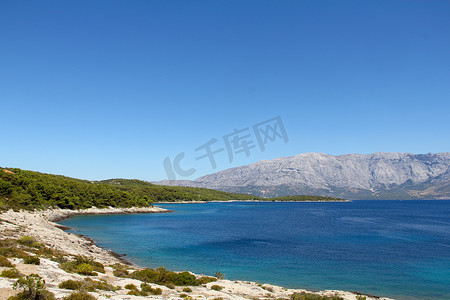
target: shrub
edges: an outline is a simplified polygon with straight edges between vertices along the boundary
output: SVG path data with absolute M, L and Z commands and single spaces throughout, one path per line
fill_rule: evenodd
M 97 262 L 91 258 L 83 256 L 76 256 L 73 261 L 65 262 L 60 265 L 62 269 L 68 272 L 72 272 L 78 273 L 82 275 L 96 275 L 93 271 L 104 273 L 104 265 L 98 262 Z
M 83 283 L 80 281 L 71 280 L 67 280 L 65 281 L 64 281 L 59 284 L 59 288 L 65 289 L 76 290 L 80 289 L 82 287 Z
M 133 290 L 137 290 L 139 289 L 135 286 L 137 285 L 132 284 L 128 284 L 124 286 L 126 288 L 124 289 Z
M 211 288 L 212 289 L 218 291 L 220 291 L 224 288 L 222 286 L 216 285 L 212 285 Z
M 217 280 L 211 277 L 202 277 L 201 279 L 197 279 L 194 275 L 188 272 L 184 272 L 178 273 L 172 271 L 168 271 L 163 267 L 159 267 L 161 268 L 155 269 L 148 268 L 146 269 L 138 270 L 130 274 L 128 277 L 140 280 L 146 282 L 150 283 L 154 283 L 167 286 L 167 287 L 172 288 L 176 286 L 197 286 L 209 282 Z
M 64 253 L 60 251 L 53 249 L 41 244 L 40 243 L 38 248 L 34 253 L 40 256 L 44 256 L 49 258 L 53 258 L 54 257 L 59 258 L 64 256 Z
M 0 267 L 13 267 L 13 264 L 6 258 L 2 256 L 0 256 Z
M 13 285 L 14 289 L 22 290 L 22 292 L 12 298 L 15 299 L 37 299 L 41 300 L 48 299 L 55 299 L 54 294 L 49 292 L 45 288 L 45 281 L 39 275 L 35 274 L 31 274 L 24 277 L 22 277 L 16 281 Z
M 142 282 L 141 287 L 142 292 L 150 293 L 154 295 L 161 295 L 162 293 L 162 289 L 160 288 L 153 288 L 149 285 L 145 283 L 143 283 Z
M 136 290 L 132 290 L 128 291 L 127 295 L 143 296 L 148 296 L 148 293 L 142 291 Z
M 188 287 L 185 287 L 185 289 L 184 287 L 182 291 L 185 292 L 189 292 L 187 293 L 192 292 L 192 289 Z
M 14 269 L 5 270 L 4 269 L 0 275 L 1 277 L 14 278 L 19 278 L 23 276 L 17 269 L 13 268 Z
M 31 246 L 36 243 L 36 241 L 34 237 L 28 236 L 25 236 L 21 237 L 18 241 L 18 243 L 26 246 Z
M 361 295 L 357 295 L 356 298 L 358 300 L 366 300 L 366 297 Z
M 197 285 L 199 284 L 198 281 L 194 275 L 186 271 L 184 272 L 178 273 L 174 273 L 170 274 L 173 275 L 172 282 L 173 283 L 176 285 L 180 286 L 189 285 Z
M 39 257 L 35 256 L 29 256 L 25 258 L 24 261 L 25 264 L 29 264 L 40 265 L 40 261 Z
M 220 272 L 216 272 L 215 275 L 216 278 L 220 280 L 220 279 L 224 279 L 224 274 Z
M 5 257 L 9 257 L 24 258 L 28 256 L 23 250 L 19 249 L 16 248 L 15 245 L 9 246 L 2 246 L 4 245 L 0 246 L 0 255 Z
M 124 269 L 116 269 L 113 271 L 113 275 L 117 277 L 128 277 L 129 275 L 129 274 L 128 270 Z
M 75 272 L 82 275 L 96 275 L 96 274 L 92 265 L 86 263 L 82 263 L 76 267 Z
M 107 282 L 102 280 L 100 281 L 93 280 L 89 278 L 85 278 L 85 280 L 83 281 L 67 280 L 63 282 L 58 286 L 61 288 L 75 290 L 83 290 L 91 292 L 98 290 L 111 291 L 116 291 L 114 290 L 120 289 L 119 288 L 107 283 Z
M 290 296 L 290 300 L 343 300 L 343 298 L 336 296 L 323 296 L 315 294 L 303 292 L 301 293 L 295 293 Z
M 80 291 L 71 294 L 63 299 L 66 300 L 95 300 L 97 299 L 93 296 L 84 291 Z
M 93 280 L 89 278 L 85 278 L 83 285 L 83 287 L 87 289 L 89 291 L 99 290 L 108 291 L 114 291 L 119 289 L 121 288 L 119 288 L 107 283 L 105 280 L 99 280 L 101 281 L 95 280 Z
M 206 284 L 212 282 L 216 282 L 217 280 L 217 278 L 213 277 L 204 276 L 202 277 L 201 277 L 197 280 L 201 283 L 199 284 Z

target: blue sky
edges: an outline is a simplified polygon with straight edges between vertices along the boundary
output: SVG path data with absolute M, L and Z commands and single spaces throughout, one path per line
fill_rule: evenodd
M 209 173 L 262 160 L 308 152 L 320 152 L 335 155 L 350 153 L 397 152 L 425 153 L 450 151 L 450 1 L 387 1 L 107 1 L 0 1 L 0 76 L 1 132 L 0 165 L 94 180 L 118 177 L 160 181 L 168 177 L 162 161 L 168 156 L 171 163 L 179 153 L 186 153 L 179 166 L 183 169 L 196 169 L 190 176 L 176 179 L 193 179 Z M 208 159 L 194 159 L 203 153 L 193 150 L 216 138 L 214 149 L 225 148 L 224 136 L 247 128 L 247 141 L 254 143 L 248 154 L 235 151 L 231 163 L 226 150 L 215 154 L 216 168 L 212 168 Z M 268 140 L 263 152 L 256 142 L 252 126 L 278 116 L 282 119 L 289 142 L 279 138 Z

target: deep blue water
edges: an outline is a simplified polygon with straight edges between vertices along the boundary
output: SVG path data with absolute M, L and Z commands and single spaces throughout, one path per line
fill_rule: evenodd
M 348 203 L 299 203 L 247 202 L 188 204 L 167 204 L 159 206 L 171 209 L 174 213 L 152 214 L 79 216 L 60 222 L 76 232 L 93 238 L 99 245 L 127 255 L 128 260 L 146 267 L 158 267 L 163 265 L 170 270 L 185 270 L 212 275 L 217 271 L 224 273 L 226 278 L 236 280 L 250 280 L 296 288 L 353 290 L 375 295 L 392 297 L 398 299 L 450 299 L 450 201 L 355 201 Z

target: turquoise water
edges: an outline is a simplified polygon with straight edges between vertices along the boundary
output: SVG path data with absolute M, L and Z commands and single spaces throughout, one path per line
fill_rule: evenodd
M 61 222 L 77 233 L 86 235 L 94 239 L 99 245 L 127 255 L 127 259 L 142 266 L 153 267 L 163 266 L 173 270 L 185 270 L 212 275 L 217 271 L 224 273 L 226 278 L 236 280 L 248 280 L 275 284 L 293 288 L 354 290 L 369 294 L 404 299 L 450 299 L 450 201 L 354 201 L 347 203 L 299 203 L 247 202 L 188 204 L 167 204 L 160 206 L 173 210 L 173 213 L 152 214 L 78 216 Z

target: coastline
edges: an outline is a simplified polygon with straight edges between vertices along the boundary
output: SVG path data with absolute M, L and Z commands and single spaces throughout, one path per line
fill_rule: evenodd
M 335 203 L 333 202 L 340 203 L 345 203 L 352 202 L 352 200 L 311 200 L 293 201 L 271 200 L 214 200 L 210 201 L 175 201 L 171 202 L 165 201 L 157 202 L 153 203 L 157 205 L 160 204 L 191 204 L 212 203 L 216 203 L 237 202 L 252 202 L 259 203 L 257 202 L 268 203 L 274 203 L 272 202 L 281 203 Z
M 159 207 L 145 208 L 109 208 L 99 209 L 94 207 L 89 209 L 81 210 L 54 209 L 42 211 L 23 211 L 15 212 L 11 210 L 0 214 L 0 239 L 10 238 L 17 239 L 24 236 L 31 236 L 41 243 L 65 253 L 70 256 L 79 255 L 91 257 L 105 265 L 105 273 L 90 278 L 104 280 L 121 288 L 115 292 L 92 292 L 97 299 L 142 299 L 146 298 L 157 299 L 180 299 L 183 287 L 170 288 L 154 284 L 151 285 L 161 288 L 163 292 L 160 296 L 129 296 L 124 286 L 131 283 L 138 286 L 142 283 L 139 280 L 114 276 L 111 265 L 122 264 L 131 270 L 143 269 L 139 266 L 133 265 L 119 255 L 110 250 L 102 248 L 88 237 L 64 231 L 57 221 L 76 215 L 89 214 L 118 214 L 141 213 L 163 213 L 171 211 Z M 220 279 L 218 281 L 201 286 L 191 287 L 193 291 L 189 296 L 198 299 L 212 299 L 216 298 L 229 299 L 264 299 L 277 298 L 288 299 L 294 293 L 308 292 L 320 295 L 332 296 L 336 294 L 347 300 L 356 300 L 359 293 L 346 291 L 330 290 L 315 292 L 299 289 L 289 289 L 269 284 L 260 284 L 255 282 Z M 57 262 L 41 258 L 41 265 L 25 265 L 22 259 L 14 258 L 12 261 L 17 269 L 26 275 L 36 273 L 43 277 L 49 290 L 59 298 L 69 295 L 72 291 L 59 288 L 58 284 L 67 279 L 78 280 L 83 279 L 82 275 L 64 272 Z M 7 299 L 6 295 L 12 296 L 15 292 L 12 288 L 13 280 L 0 277 L 0 300 Z M 219 285 L 224 288 L 220 292 L 210 288 L 214 285 Z M 367 300 L 379 299 L 386 300 L 389 299 L 365 295 Z M 0 267 L 0 271 L 6 268 Z M 202 275 L 193 274 L 198 277 Z

